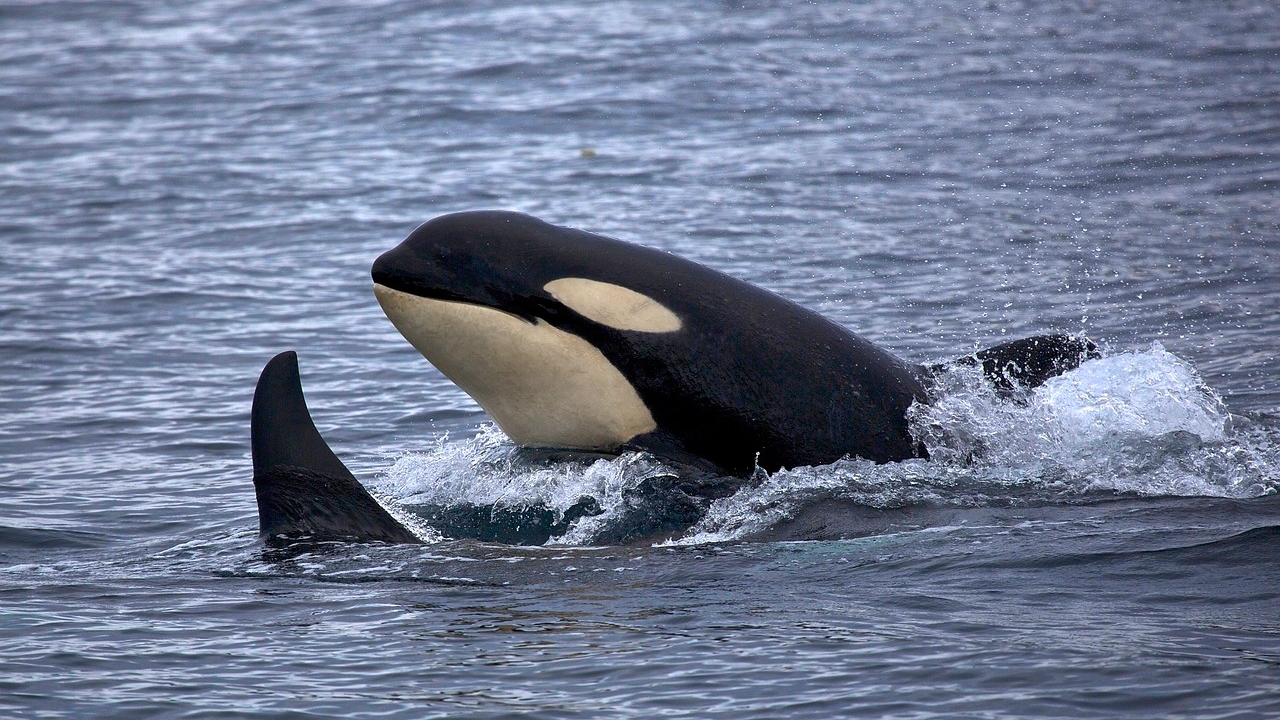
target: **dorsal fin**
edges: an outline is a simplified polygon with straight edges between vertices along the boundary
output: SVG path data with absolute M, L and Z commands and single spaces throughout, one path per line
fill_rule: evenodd
M 1001 394 L 1012 394 L 1018 388 L 1031 389 L 1039 386 L 1049 379 L 1074 369 L 1087 360 L 1101 358 L 1096 344 L 1084 337 L 1055 333 L 1006 342 L 945 363 L 923 366 L 920 373 L 930 385 L 934 376 L 952 366 L 978 366 Z
M 355 479 L 353 475 L 331 450 L 314 425 L 302 391 L 297 356 L 294 351 L 286 351 L 277 355 L 268 362 L 261 373 L 255 392 L 252 409 L 251 426 L 253 464 L 255 472 L 275 466 L 289 466 L 303 468 L 320 474 Z
M 251 440 L 255 485 L 262 535 L 271 545 L 295 540 L 415 543 L 422 542 L 374 500 L 330 448 L 313 424 L 301 387 L 296 353 L 289 351 L 277 355 L 264 367 L 255 391 L 251 417 Z

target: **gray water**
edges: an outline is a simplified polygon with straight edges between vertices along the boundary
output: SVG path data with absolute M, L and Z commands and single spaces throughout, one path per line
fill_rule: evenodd
M 1250 717 L 1280 714 L 1280 9 L 1269 3 L 1148 2 L 767 4 L 693 3 L 419 4 L 34 2 L 0 2 L 0 680 L 0 711 L 17 716 L 339 715 L 344 716 L 543 716 Z M 368 265 L 426 218 L 474 207 L 509 209 L 678 253 L 800 301 L 912 362 L 941 361 L 1011 338 L 1054 330 L 1088 334 L 1106 354 L 1012 406 L 960 372 L 937 404 L 912 415 L 934 459 L 877 466 L 854 460 L 763 475 L 682 530 L 638 545 L 609 542 L 635 509 L 637 487 L 667 471 L 655 457 L 525 464 L 479 409 L 400 338 L 372 300 Z M 248 452 L 248 405 L 262 363 L 283 349 L 297 349 L 315 420 L 346 464 L 403 516 L 415 506 L 561 509 L 585 493 L 604 509 L 537 547 L 517 547 L 448 537 L 419 518 L 424 548 L 347 545 L 271 552 L 259 542 Z

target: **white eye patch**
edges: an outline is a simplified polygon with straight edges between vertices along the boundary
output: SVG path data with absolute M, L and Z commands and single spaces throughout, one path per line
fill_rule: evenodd
M 560 302 L 588 319 L 618 330 L 658 333 L 674 332 L 682 328 L 682 322 L 676 314 L 652 298 L 623 286 L 582 278 L 559 278 L 546 284 L 543 288 Z

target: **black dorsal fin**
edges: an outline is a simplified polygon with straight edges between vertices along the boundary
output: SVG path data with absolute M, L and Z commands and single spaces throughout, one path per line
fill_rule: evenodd
M 921 367 L 922 374 L 927 380 L 953 366 L 977 366 L 1001 393 L 1011 394 L 1018 388 L 1029 389 L 1037 387 L 1049 379 L 1074 369 L 1087 360 L 1100 358 L 1101 354 L 1095 344 L 1086 338 L 1062 333 L 1055 333 L 1006 342 L 949 362 Z
M 330 448 L 313 424 L 301 387 L 296 352 L 288 351 L 275 356 L 263 369 L 255 391 L 251 420 L 251 441 L 255 484 L 262 536 L 273 545 L 297 540 L 414 543 L 422 542 L 374 500 Z
M 255 472 L 275 466 L 289 466 L 303 468 L 320 474 L 355 479 L 353 475 L 331 450 L 314 425 L 302 391 L 297 356 L 294 351 L 287 351 L 277 355 L 268 362 L 260 376 L 253 400 L 251 426 L 253 464 Z

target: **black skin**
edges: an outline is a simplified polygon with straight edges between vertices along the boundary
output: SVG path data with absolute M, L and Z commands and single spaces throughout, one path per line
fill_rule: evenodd
M 931 369 L 910 365 L 822 316 L 765 290 L 672 254 L 573 229 L 552 225 L 527 215 L 497 210 L 449 214 L 427 222 L 373 263 L 373 282 L 422 297 L 466 302 L 498 309 L 532 322 L 539 319 L 591 342 L 628 379 L 652 413 L 659 429 L 631 440 L 628 446 L 690 464 L 708 465 L 738 476 L 762 469 L 828 464 L 848 454 L 883 463 L 928 455 L 907 430 L 906 411 L 913 402 L 927 402 Z M 576 277 L 621 285 L 655 299 L 680 317 L 684 326 L 674 333 L 649 333 L 619 330 L 596 323 L 558 302 L 543 287 L 552 280 Z M 991 358 L 976 358 L 993 378 L 1005 376 L 1005 368 L 1028 366 L 1037 370 L 1013 379 L 1037 382 L 1080 364 L 1079 339 L 1051 335 L 991 349 Z
M 296 354 L 291 351 L 276 355 L 262 370 L 255 392 L 251 416 L 251 439 L 255 489 L 259 510 L 261 536 L 268 545 L 279 546 L 301 541 L 317 542 L 334 541 L 417 543 L 421 541 L 379 505 L 331 450 L 313 424 L 301 388 Z

